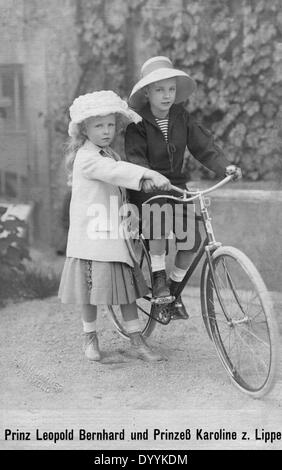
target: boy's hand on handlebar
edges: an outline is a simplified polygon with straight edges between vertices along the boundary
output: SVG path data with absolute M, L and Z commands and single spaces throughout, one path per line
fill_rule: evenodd
M 142 190 L 146 192 L 148 192 L 156 190 L 162 190 L 167 191 L 171 189 L 171 184 L 169 180 L 164 176 L 157 172 L 152 170 L 147 170 L 144 174 L 142 186 Z
M 237 181 L 242 178 L 242 172 L 240 168 L 234 165 L 229 165 L 228 167 L 227 165 L 225 172 L 225 176 L 233 176 L 233 181 Z

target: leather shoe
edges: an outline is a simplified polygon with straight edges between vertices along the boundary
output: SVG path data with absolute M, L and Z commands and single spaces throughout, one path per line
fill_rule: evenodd
M 83 347 L 85 355 L 89 360 L 94 361 L 100 361 L 101 359 L 101 352 L 100 352 L 98 340 L 96 332 L 91 332 L 89 333 L 84 333 L 84 343 Z
M 141 333 L 140 332 L 136 332 L 134 333 L 130 333 L 129 336 L 131 344 L 131 350 L 134 354 L 136 356 L 140 359 L 141 359 L 147 362 L 155 362 L 165 360 L 163 356 L 156 352 L 152 351 L 146 343 Z
M 172 305 L 172 320 L 175 320 L 180 319 L 184 320 L 189 318 L 189 316 L 185 307 L 182 301 L 181 296 L 179 296 Z
M 153 297 L 165 297 L 170 296 L 170 291 L 167 285 L 166 272 L 165 270 L 159 270 L 161 271 L 157 271 L 153 272 Z
M 172 308 L 172 320 L 183 319 L 187 319 L 190 317 L 189 316 L 185 307 L 182 300 L 181 296 L 179 295 L 171 306 Z M 173 279 L 169 279 L 168 283 L 170 290 L 170 294 L 175 297 L 175 294 L 180 283 L 172 280 Z

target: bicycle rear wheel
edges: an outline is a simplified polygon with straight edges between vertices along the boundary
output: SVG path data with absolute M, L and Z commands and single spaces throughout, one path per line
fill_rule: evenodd
M 242 391 L 255 397 L 260 397 L 268 393 L 274 384 L 278 351 L 278 329 L 275 318 L 270 297 L 266 287 L 259 273 L 249 258 L 236 248 L 230 247 L 221 247 L 212 254 L 212 270 L 207 264 L 203 274 L 202 293 L 202 312 L 208 326 L 208 330 L 221 360 L 235 385 Z
M 141 332 L 144 337 L 149 337 L 153 331 L 156 325 L 156 322 L 152 316 L 152 306 L 151 302 L 152 296 L 152 275 L 150 259 L 145 240 L 141 237 L 133 241 L 134 245 L 135 255 L 150 292 L 142 298 L 136 300 L 138 315 L 141 326 Z M 116 306 L 110 306 L 109 309 L 114 324 L 118 331 L 124 338 L 128 338 L 128 334 L 126 330 L 126 326 L 121 313 L 120 307 Z

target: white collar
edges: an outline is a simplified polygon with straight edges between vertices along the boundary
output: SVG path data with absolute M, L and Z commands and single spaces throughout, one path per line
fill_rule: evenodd
M 83 145 L 83 148 L 87 150 L 92 150 L 93 152 L 93 150 L 99 153 L 101 149 L 102 148 L 92 142 L 88 139 L 87 139 Z

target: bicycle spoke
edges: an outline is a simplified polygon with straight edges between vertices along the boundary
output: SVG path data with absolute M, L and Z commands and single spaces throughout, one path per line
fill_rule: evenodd
M 257 339 L 258 341 L 269 349 L 269 343 L 266 343 L 260 338 L 248 329 L 245 329 L 245 332 L 251 336 Z
M 238 343 L 234 341 L 234 345 L 228 349 L 228 355 L 233 367 L 232 368 L 233 373 L 235 373 L 239 367 L 241 362 L 242 349 L 239 347 Z M 233 354 L 231 354 L 234 349 L 236 350 L 235 352 L 237 368 L 235 364 L 234 366 Z M 233 331 L 233 336 L 235 336 L 235 331 Z M 230 336 L 231 338 L 231 333 Z M 236 352 L 237 350 L 237 354 Z
M 215 317 L 214 319 L 211 315 L 209 318 L 210 321 L 214 321 L 216 323 L 222 323 L 222 325 L 226 325 L 227 330 L 229 328 L 230 328 L 228 324 L 226 324 L 226 320 L 222 314 L 222 319 L 219 318 L 220 313 L 214 312 L 215 313 Z M 260 337 L 250 330 L 250 328 L 245 328 L 245 332 L 250 335 L 257 339 L 260 342 L 266 346 L 268 346 L 268 343 L 264 342 Z M 259 322 L 266 325 L 267 328 L 267 324 L 264 320 L 264 322 Z M 242 324 L 241 327 L 242 328 L 243 328 Z
M 258 295 L 255 291 L 254 294 L 252 298 L 250 299 L 248 299 L 243 301 L 246 306 L 246 314 L 248 315 L 251 304 L 254 305 L 252 299 L 258 298 L 259 299 Z
M 256 354 L 254 354 L 254 352 L 242 337 L 240 336 L 242 335 L 238 335 L 238 339 L 244 344 L 246 348 L 252 355 L 256 360 L 259 360 L 260 358 L 260 356 Z M 264 362 L 261 359 L 261 363 L 264 365 L 266 370 L 268 370 L 268 366 L 266 366 Z
M 263 315 L 263 311 L 261 308 L 261 311 L 256 314 L 256 315 L 251 317 L 251 321 L 252 321 L 257 317 L 260 315 Z M 258 323 L 262 323 L 262 322 L 267 324 L 265 320 L 260 322 L 255 322 Z
M 250 378 L 250 374 L 255 367 L 255 372 L 257 379 L 261 382 L 261 375 L 259 367 L 257 363 L 260 362 L 266 372 L 268 371 L 268 366 L 249 345 L 244 339 L 241 335 L 236 328 L 232 328 L 229 334 L 224 338 L 220 335 L 223 344 L 226 344 L 226 340 L 228 337 L 228 345 L 227 350 L 225 347 L 225 351 L 228 355 L 230 364 L 232 364 L 232 372 L 237 374 L 245 370 L 245 376 L 247 372 L 247 377 Z M 230 345 L 232 330 L 234 334 L 245 348 L 245 349 L 239 346 L 238 342 L 235 342 L 231 347 Z M 253 359 L 252 362 L 252 367 L 246 369 L 246 358 L 245 354 L 248 352 Z M 242 364 L 241 359 L 243 356 L 245 360 Z M 233 352 L 235 348 L 235 357 Z

